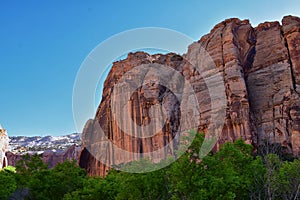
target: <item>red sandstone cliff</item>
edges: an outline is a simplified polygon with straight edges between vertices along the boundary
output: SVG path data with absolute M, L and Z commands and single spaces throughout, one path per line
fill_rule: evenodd
M 163 147 L 167 144 L 171 144 L 160 157 L 150 154 L 151 160 L 159 160 L 173 154 L 176 147 L 176 140 L 175 135 L 184 116 L 180 116 L 181 111 L 188 110 L 193 104 L 182 104 L 178 95 L 162 85 L 155 82 L 156 78 L 147 71 L 141 76 L 133 73 L 125 81 L 131 80 L 130 84 L 139 85 L 134 80 L 142 81 L 142 86 L 138 87 L 132 94 L 128 94 L 128 111 L 133 122 L 130 122 L 126 113 L 119 113 L 125 126 L 130 130 L 131 135 L 126 134 L 120 127 L 111 104 L 112 94 L 117 84 L 125 73 L 138 66 L 150 64 L 166 65 L 175 70 L 190 82 L 197 98 L 197 127 L 198 131 L 208 132 L 209 119 L 213 112 L 208 89 L 202 77 L 212 78 L 216 72 L 221 73 L 225 89 L 226 109 L 224 126 L 215 148 L 227 141 L 233 141 L 240 138 L 257 146 L 265 140 L 275 143 L 280 143 L 296 156 L 300 156 L 300 101 L 299 97 L 300 87 L 300 18 L 288 16 L 283 18 L 282 23 L 276 22 L 266 22 L 253 29 L 248 20 L 229 19 L 216 25 L 211 32 L 189 46 L 187 54 L 182 57 L 176 54 L 158 55 L 150 55 L 142 52 L 130 53 L 125 60 L 115 62 L 105 82 L 101 103 L 98 108 L 95 119 L 88 122 L 83 132 L 83 138 L 88 138 L 83 144 L 83 149 L 80 154 L 79 161 L 80 166 L 84 167 L 90 175 L 105 175 L 109 168 L 98 160 L 89 151 L 94 142 L 105 140 L 97 131 L 100 124 L 107 139 L 119 148 L 132 152 L 125 157 L 121 154 L 115 154 L 116 149 L 106 143 L 100 144 L 100 155 L 110 165 L 116 165 L 127 161 L 140 159 L 135 152 L 152 152 Z M 147 125 L 151 120 L 156 118 L 159 114 L 149 112 L 150 107 L 157 104 L 164 104 L 168 114 L 162 129 L 157 128 L 156 135 L 142 138 L 138 130 L 139 126 Z M 202 61 L 199 56 L 201 47 L 207 51 L 217 68 L 213 70 L 208 70 L 201 74 L 192 67 L 200 65 Z M 176 74 L 170 74 L 168 78 L 172 80 L 176 79 Z M 186 85 L 181 88 L 184 94 Z M 149 83 L 150 79 L 154 83 Z

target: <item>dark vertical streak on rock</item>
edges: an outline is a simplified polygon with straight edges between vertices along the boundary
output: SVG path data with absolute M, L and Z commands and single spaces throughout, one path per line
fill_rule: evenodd
M 285 37 L 282 29 L 282 25 L 281 27 L 281 35 L 284 41 L 284 44 L 287 50 L 288 54 L 288 62 L 290 65 L 290 70 L 292 78 L 292 82 L 293 90 L 296 91 L 297 91 L 296 88 L 296 81 L 295 74 L 293 69 L 293 65 L 290 54 L 290 50 L 288 45 L 286 37 Z

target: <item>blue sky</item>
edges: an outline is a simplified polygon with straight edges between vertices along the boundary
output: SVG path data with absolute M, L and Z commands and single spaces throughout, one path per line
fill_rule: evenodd
M 300 16 L 300 5 L 298 1 L 267 0 L 262 2 L 257 0 L 247 1 L 219 1 L 215 0 L 205 1 L 175 1 L 134 1 L 72 1 L 29 1 L 0 0 L 0 72 L 1 76 L 0 89 L 1 94 L 0 103 L 0 122 L 8 131 L 9 135 L 61 135 L 76 132 L 73 120 L 72 109 L 72 91 L 77 72 L 81 64 L 92 49 L 110 36 L 129 29 L 145 27 L 160 27 L 172 29 L 183 33 L 196 40 L 208 32 L 217 23 L 227 18 L 236 17 L 243 19 L 249 19 L 254 26 L 261 22 L 279 20 L 285 15 L 290 14 Z

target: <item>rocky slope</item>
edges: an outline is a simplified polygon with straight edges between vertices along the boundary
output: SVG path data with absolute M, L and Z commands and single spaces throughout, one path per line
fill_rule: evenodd
M 48 150 L 53 151 L 66 149 L 74 145 L 80 146 L 81 144 L 81 139 L 79 134 L 78 133 L 74 133 L 72 134 L 60 136 L 34 136 L 30 137 L 24 136 L 10 136 L 9 139 L 9 149 L 7 149 L 13 153 L 21 154 L 32 153 L 36 153 L 40 154 Z
M 47 136 L 43 137 L 37 136 L 33 137 L 19 136 L 13 136 L 9 137 L 10 141 L 9 142 L 9 148 L 7 153 L 6 151 L 6 155 L 8 162 L 8 164 L 14 166 L 16 165 L 17 161 L 21 159 L 23 155 L 27 154 L 31 155 L 38 154 L 42 154 L 42 160 L 49 165 L 50 168 L 54 167 L 57 164 L 63 162 L 67 160 L 78 160 L 79 153 L 81 149 L 81 139 L 79 134 L 75 133 L 70 135 L 58 136 Z
M 67 148 L 67 149 L 55 151 L 47 150 L 40 154 L 43 161 L 45 163 L 51 168 L 52 168 L 59 163 L 61 163 L 67 160 L 71 160 L 70 161 L 74 160 L 78 160 L 79 154 L 81 150 L 81 147 L 79 146 L 74 145 Z M 8 164 L 12 166 L 16 166 L 17 162 L 25 155 L 23 154 L 14 153 L 10 152 L 6 152 L 6 156 L 8 160 Z M 30 155 L 34 155 L 36 153 L 31 152 L 27 153 Z
M 156 162 L 173 154 L 177 146 L 176 134 L 180 126 L 186 126 L 191 121 L 182 121 L 183 116 L 178 113 L 188 113 L 192 108 L 196 110 L 195 118 L 198 131 L 209 133 L 210 117 L 214 116 L 215 108 L 222 107 L 222 102 L 213 107 L 207 83 L 204 79 L 213 79 L 216 73 L 220 73 L 223 81 L 215 83 L 215 87 L 225 86 L 225 122 L 214 149 L 218 149 L 220 144 L 240 138 L 257 147 L 266 141 L 273 143 L 280 143 L 288 152 L 300 157 L 300 102 L 299 98 L 300 86 L 300 19 L 292 16 L 285 16 L 281 22 L 265 22 L 253 28 L 247 19 L 242 21 L 236 18 L 225 20 L 214 27 L 211 32 L 189 46 L 187 54 L 180 56 L 172 53 L 165 55 L 151 55 L 142 52 L 130 53 L 126 59 L 114 63 L 112 68 L 105 82 L 102 98 L 94 120 L 88 121 L 83 133 L 84 142 L 79 161 L 80 166 L 84 167 L 90 175 L 99 175 L 104 176 L 111 165 L 116 165 L 141 158 L 141 154 L 136 154 L 150 152 L 149 157 Z M 175 86 L 173 88 L 181 87 L 182 96 L 175 93 L 163 85 L 157 82 L 157 77 L 147 70 L 143 75 L 134 73 L 134 67 L 149 64 L 165 65 L 178 72 L 190 83 L 197 99 L 194 103 L 183 103 L 187 85 Z M 126 105 L 127 112 L 116 113 L 116 108 L 111 104 L 121 98 L 113 95 L 120 81 L 126 83 L 137 86 L 136 90 L 130 93 L 122 93 L 128 100 L 117 105 Z M 147 125 L 153 120 L 157 119 L 162 114 L 157 112 L 150 112 L 151 106 L 163 103 L 166 115 L 163 127 L 154 127 L 155 135 L 143 135 L 144 131 L 140 131 L 139 128 Z M 201 72 L 195 70 L 195 66 L 203 66 L 202 48 L 209 54 L 216 68 L 211 70 L 209 67 Z M 176 73 L 165 74 L 170 81 L 178 78 Z M 168 147 L 158 156 L 150 153 L 164 147 Z M 129 152 L 125 155 L 117 151 L 116 146 Z M 99 155 L 89 153 L 94 148 L 98 148 Z M 100 125 L 106 138 L 98 132 Z M 95 144 L 106 140 L 106 142 L 95 147 Z M 116 115 L 120 116 L 121 121 L 116 120 Z M 133 71 L 128 76 L 128 71 Z M 114 146 L 107 142 L 112 142 Z M 126 78 L 122 79 L 125 74 Z

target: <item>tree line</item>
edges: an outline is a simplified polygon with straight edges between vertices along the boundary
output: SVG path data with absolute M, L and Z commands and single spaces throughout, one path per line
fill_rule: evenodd
M 199 161 L 198 153 L 204 138 L 204 134 L 197 134 L 192 144 L 189 148 L 182 156 L 170 165 L 161 169 L 146 173 L 128 173 L 121 171 L 111 170 L 105 178 L 99 177 L 91 177 L 87 176 L 84 170 L 77 166 L 76 162 L 67 161 L 56 165 L 53 169 L 49 169 L 47 165 L 43 163 L 41 159 L 38 155 L 32 156 L 26 156 L 18 162 L 16 168 L 10 167 L 0 171 L 0 199 L 59 200 L 57 199 L 70 200 L 87 200 L 110 199 L 124 200 L 127 199 L 142 199 L 146 200 L 161 199 L 181 200 L 188 199 L 262 199 L 300 199 L 300 160 L 289 157 L 288 160 L 280 154 L 272 151 L 264 154 L 258 153 L 254 154 L 252 146 L 244 143 L 242 140 L 238 140 L 233 143 L 227 143 L 222 146 L 218 152 L 209 154 Z M 150 161 L 146 159 L 127 164 L 121 167 L 133 169 L 138 169 L 147 165 Z

